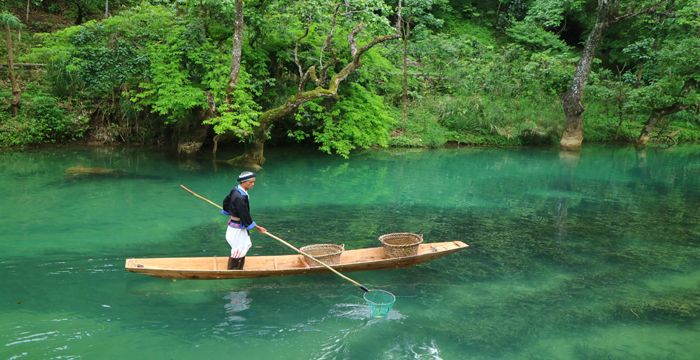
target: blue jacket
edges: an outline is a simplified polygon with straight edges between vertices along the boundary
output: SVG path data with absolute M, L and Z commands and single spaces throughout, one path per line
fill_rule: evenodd
M 247 230 L 253 229 L 256 225 L 251 216 L 250 212 L 249 197 L 245 194 L 237 187 L 234 187 L 224 201 L 222 214 L 228 215 L 239 218 L 241 227 Z

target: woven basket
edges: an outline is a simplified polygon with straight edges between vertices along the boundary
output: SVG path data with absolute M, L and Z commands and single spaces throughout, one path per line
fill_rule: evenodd
M 344 245 L 328 244 L 315 244 L 306 246 L 300 248 L 300 250 L 329 265 L 339 264 L 341 254 L 344 250 Z M 303 256 L 304 261 L 310 266 L 322 266 L 321 264 L 307 256 Z
M 424 236 L 412 233 L 391 233 L 380 236 L 379 240 L 383 245 L 384 250 L 387 257 L 393 258 L 409 256 L 413 256 L 417 254 L 419 245 L 423 242 L 423 237 Z

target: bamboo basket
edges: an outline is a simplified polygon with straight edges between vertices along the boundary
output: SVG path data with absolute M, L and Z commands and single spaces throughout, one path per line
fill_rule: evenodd
M 339 264 L 341 254 L 344 250 L 344 245 L 330 244 L 315 244 L 306 246 L 300 248 L 300 250 L 329 265 Z M 321 264 L 307 256 L 303 255 L 303 260 L 310 266 L 322 266 Z
M 419 245 L 423 242 L 423 237 L 424 236 L 412 233 L 392 233 L 379 236 L 379 240 L 383 245 L 385 253 L 388 258 L 394 258 L 417 255 Z

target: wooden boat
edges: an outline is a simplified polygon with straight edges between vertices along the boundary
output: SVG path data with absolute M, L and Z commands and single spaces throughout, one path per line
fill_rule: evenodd
M 243 270 L 227 270 L 228 257 L 135 258 L 127 259 L 124 265 L 127 271 L 165 278 L 198 279 L 227 279 L 290 275 L 297 275 L 330 271 L 322 266 L 309 266 L 303 259 L 303 255 L 279 255 L 277 256 L 248 256 Z M 445 242 L 420 244 L 417 255 L 395 258 L 387 258 L 382 247 L 368 248 L 343 251 L 337 264 L 331 266 L 341 272 L 395 268 L 410 266 L 432 260 L 466 248 L 470 246 L 460 241 Z

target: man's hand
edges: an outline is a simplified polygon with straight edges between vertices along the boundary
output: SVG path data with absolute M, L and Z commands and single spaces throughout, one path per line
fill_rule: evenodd
M 267 232 L 266 228 L 262 227 L 263 226 L 256 225 L 256 230 L 263 234 L 267 233 Z

